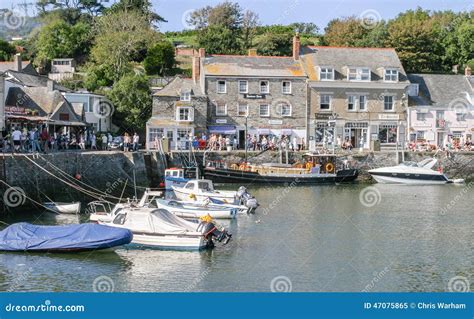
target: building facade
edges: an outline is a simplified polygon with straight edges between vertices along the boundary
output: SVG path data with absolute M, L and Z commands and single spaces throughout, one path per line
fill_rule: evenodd
M 63 95 L 67 101 L 71 104 L 76 112 L 81 118 L 83 121 L 92 126 L 94 132 L 109 132 L 113 131 L 112 122 L 112 115 L 114 108 L 112 104 L 105 96 L 86 92 L 64 92 Z
M 466 69 L 464 75 L 430 74 L 410 74 L 409 78 L 412 83 L 411 89 L 409 92 L 410 106 L 408 110 L 409 136 L 410 142 L 421 145 L 441 148 L 458 141 L 462 146 L 468 140 L 472 141 L 474 126 L 474 80 L 472 77 L 470 69 Z
M 398 143 L 405 143 L 407 95 L 406 90 L 409 84 L 406 74 L 395 51 L 391 49 L 364 48 L 326 47 L 305 47 L 302 51 L 302 59 L 308 79 L 309 99 L 310 103 L 308 121 L 308 131 L 310 148 L 321 147 L 331 147 L 335 145 L 349 142 L 353 147 L 369 149 L 372 141 L 378 141 L 382 147 L 393 147 Z
M 188 149 L 190 139 L 197 135 L 200 136 L 206 132 L 207 118 L 207 97 L 203 94 L 199 84 L 192 79 L 186 78 L 176 77 L 173 81 L 153 95 L 153 103 L 152 116 L 148 121 L 146 127 L 146 144 L 148 150 L 157 149 L 159 139 L 166 138 L 169 149 L 173 150 L 184 149 Z

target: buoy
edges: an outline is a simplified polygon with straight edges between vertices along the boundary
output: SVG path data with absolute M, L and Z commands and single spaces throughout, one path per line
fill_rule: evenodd
M 78 173 L 76 173 L 75 176 L 76 179 L 79 180 L 81 179 L 81 175 Z
M 159 186 L 161 188 L 165 187 L 165 185 L 162 181 L 161 183 L 160 181 Z

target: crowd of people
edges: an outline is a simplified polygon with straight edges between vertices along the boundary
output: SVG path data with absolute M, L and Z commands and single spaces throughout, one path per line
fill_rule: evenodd
M 467 140 L 462 140 L 458 138 L 453 138 L 445 142 L 443 147 L 438 146 L 434 144 L 429 143 L 420 141 L 413 141 L 408 144 L 408 149 L 415 152 L 418 151 L 434 151 L 439 150 L 451 152 L 466 151 L 474 151 L 474 147 L 472 142 L 470 138 L 465 139 Z
M 257 151 L 285 149 L 294 150 L 304 150 L 305 143 L 304 142 L 304 138 L 294 137 L 286 136 L 284 135 L 280 137 L 273 135 L 259 135 L 261 136 L 247 134 L 245 145 L 240 145 L 236 135 L 210 134 L 209 139 L 204 133 L 200 139 L 194 138 L 193 148 L 198 149 L 207 149 L 212 151 L 231 150 L 235 150 L 244 149 Z
M 135 132 L 131 137 L 127 132 L 123 136 L 118 136 L 114 137 L 111 133 L 96 134 L 95 132 L 84 130 L 73 131 L 66 133 L 59 131 L 50 133 L 46 126 L 31 127 L 29 130 L 27 127 L 13 126 L 10 131 L 6 131 L 0 132 L 0 151 L 4 152 L 21 153 L 33 153 L 40 152 L 45 153 L 69 150 L 111 150 L 138 151 L 139 147 L 139 135 Z

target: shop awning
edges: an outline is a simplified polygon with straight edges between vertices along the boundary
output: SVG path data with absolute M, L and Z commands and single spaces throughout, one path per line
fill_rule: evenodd
M 231 125 L 222 125 L 218 126 L 208 126 L 208 129 L 209 133 L 216 134 L 236 134 L 236 127 Z
M 281 135 L 292 135 L 292 129 L 281 129 Z
M 270 129 L 269 129 L 261 128 L 263 129 L 258 129 L 258 134 L 261 135 L 266 135 L 270 134 Z

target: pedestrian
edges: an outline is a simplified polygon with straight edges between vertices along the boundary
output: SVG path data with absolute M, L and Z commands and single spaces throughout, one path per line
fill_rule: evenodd
M 130 137 L 128 133 L 126 132 L 124 133 L 123 142 L 123 150 L 126 152 L 130 151 L 129 150 L 130 141 Z
M 95 133 L 92 133 L 90 137 L 91 139 L 91 151 L 92 149 L 97 150 L 96 141 L 96 137 Z
M 138 146 L 139 142 L 139 135 L 135 132 L 134 131 L 133 140 L 133 150 L 134 152 L 138 151 L 139 145 Z
M 102 137 L 102 150 L 105 150 L 103 151 L 107 150 L 107 143 L 108 139 L 106 134 L 103 134 Z
M 79 137 L 79 146 L 81 150 L 84 150 L 85 148 L 85 140 L 84 135 L 82 132 Z
M 113 141 L 113 137 L 110 132 L 109 134 L 108 132 L 107 139 L 108 143 L 107 144 L 107 149 L 110 150 L 111 150 L 111 145 Z
M 46 127 L 44 127 L 40 136 L 43 152 L 46 153 L 49 151 L 49 135 Z
M 12 138 L 15 152 L 19 152 L 20 151 L 21 143 L 22 132 L 17 128 L 19 127 L 15 127 L 12 133 Z
M 233 141 L 233 149 L 236 150 L 238 149 L 238 141 L 236 136 L 234 136 Z

